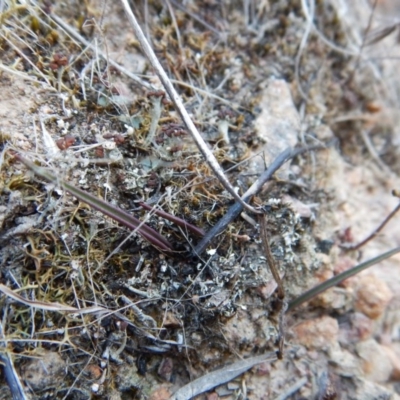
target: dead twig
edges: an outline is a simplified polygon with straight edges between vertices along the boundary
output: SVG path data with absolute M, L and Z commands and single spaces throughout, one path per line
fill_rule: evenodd
M 288 308 L 288 303 L 286 300 L 282 300 L 281 303 L 281 308 L 279 312 L 278 321 L 279 334 L 278 339 L 278 351 L 277 353 L 278 359 L 282 360 L 283 358 L 283 351 L 285 340 L 285 318 L 286 312 Z
M 138 204 L 143 208 L 154 213 L 155 214 L 170 221 L 183 228 L 188 230 L 197 235 L 201 237 L 205 235 L 205 231 L 203 229 L 196 227 L 198 226 L 193 225 L 182 219 L 166 212 L 160 209 L 158 209 L 143 202 L 139 202 Z
M 43 178 L 60 186 L 71 194 L 92 207 L 97 210 L 123 225 L 133 230 L 138 232 L 141 236 L 158 249 L 166 253 L 170 253 L 173 249 L 171 244 L 159 233 L 142 221 L 125 211 L 91 194 L 86 192 L 63 180 L 59 179 L 51 173 L 47 169 L 39 167 L 35 164 L 25 159 L 19 155 L 14 156 L 31 170 Z
M 188 15 L 190 17 L 214 33 L 221 39 L 222 33 L 202 19 L 197 15 L 193 13 L 177 1 L 173 0 L 170 0 L 172 4 Z
M 260 212 L 244 202 L 237 193 L 225 175 L 217 160 L 200 134 L 190 117 L 184 106 L 180 96 L 176 91 L 146 38 L 131 9 L 127 0 L 120 0 L 123 6 L 133 29 L 136 37 L 149 61 L 158 76 L 175 107 L 203 156 L 223 186 L 241 206 L 250 212 L 258 214 Z
M 270 247 L 268 236 L 267 225 L 267 216 L 265 213 L 264 215 L 260 215 L 258 219 L 260 227 L 260 234 L 262 241 L 268 265 L 270 269 L 278 288 L 277 292 L 279 304 L 279 315 L 278 324 L 279 328 L 278 347 L 277 356 L 279 360 L 283 359 L 283 351 L 285 336 L 284 329 L 285 313 L 289 304 L 285 301 L 284 302 L 285 293 L 282 281 L 278 271 L 278 269 Z
M 292 396 L 295 393 L 303 386 L 307 383 L 307 377 L 303 377 L 297 381 L 284 392 L 274 399 L 275 400 L 285 400 Z
M 278 286 L 278 298 L 282 300 L 285 296 L 283 285 L 276 264 L 275 260 L 272 254 L 268 238 L 267 227 L 267 219 L 266 215 L 260 215 L 258 219 L 260 226 L 260 234 L 264 248 L 267 261 L 268 265 L 275 280 Z
M 341 244 L 338 246 L 341 248 L 348 251 L 353 250 L 357 250 L 363 246 L 368 242 L 374 238 L 386 225 L 393 217 L 397 212 L 400 208 L 400 203 L 397 204 L 397 205 L 374 231 L 363 240 L 360 242 L 356 244 L 347 243 Z
M 297 156 L 305 152 L 315 150 L 326 148 L 326 145 L 315 145 L 311 146 L 307 146 L 299 149 L 288 148 L 278 155 L 272 163 L 249 189 L 245 193 L 241 198 L 245 202 L 249 201 L 251 197 L 255 195 L 260 191 L 262 187 L 284 163 Z M 219 234 L 224 231 L 229 224 L 242 212 L 243 208 L 241 203 L 236 203 L 231 206 L 227 212 L 218 222 L 215 226 L 208 231 L 200 242 L 195 248 L 194 251 L 197 256 L 200 256 L 212 240 Z

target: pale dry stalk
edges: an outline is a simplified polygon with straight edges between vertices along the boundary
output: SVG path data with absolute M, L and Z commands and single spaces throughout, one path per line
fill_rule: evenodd
M 128 0 L 121 0 L 123 6 L 133 29 L 136 37 L 140 44 L 142 49 L 163 85 L 171 100 L 174 104 L 183 121 L 205 159 L 223 186 L 241 206 L 253 213 L 261 213 L 242 200 L 233 187 L 227 178 L 215 157 L 200 134 L 187 112 L 179 95 L 174 88 L 171 82 L 147 40 L 132 11 L 128 3 Z

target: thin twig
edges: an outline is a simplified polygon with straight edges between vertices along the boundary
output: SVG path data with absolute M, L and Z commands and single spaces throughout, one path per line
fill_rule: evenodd
M 382 161 L 373 144 L 367 132 L 363 129 L 361 129 L 360 133 L 363 140 L 371 156 L 376 162 L 380 168 L 382 168 L 383 172 L 388 173 L 386 174 L 391 174 L 391 171 L 389 167 Z
M 158 327 L 156 322 L 152 317 L 148 315 L 143 313 L 143 311 L 132 302 L 129 298 L 124 295 L 120 297 L 122 301 L 130 307 L 134 312 L 137 320 L 147 325 L 149 327 L 154 328 Z
M 283 358 L 283 351 L 285 340 L 285 318 L 286 312 L 288 308 L 288 303 L 286 300 L 282 300 L 281 308 L 279 312 L 278 321 L 279 334 L 278 341 L 278 351 L 277 353 L 278 359 L 282 360 Z
M 367 27 L 363 36 L 361 45 L 355 62 L 355 66 L 348 79 L 347 78 L 347 82 L 351 82 L 353 79 L 358 68 L 359 68 L 361 60 L 363 50 L 366 44 L 367 38 L 368 33 L 370 32 L 375 11 L 378 1 L 374 0 L 368 22 Z
M 307 103 L 308 97 L 304 91 L 301 84 L 300 73 L 301 60 L 303 52 L 306 46 L 308 38 L 312 29 L 313 25 L 313 21 L 315 9 L 315 4 L 312 0 L 310 7 L 309 14 L 305 14 L 307 22 L 305 30 L 296 56 L 295 63 L 295 75 L 299 92 L 303 98 Z M 302 0 L 303 11 L 308 7 L 304 4 L 306 0 Z
M 182 219 L 173 215 L 142 202 L 137 203 L 143 208 L 154 213 L 155 214 L 170 221 L 183 228 L 186 229 L 199 236 L 204 236 L 206 232 L 202 229 L 197 227 L 198 226 L 193 225 Z
M 237 193 L 225 175 L 217 160 L 200 134 L 190 117 L 184 106 L 180 96 L 176 91 L 162 66 L 148 42 L 129 5 L 128 0 L 121 0 L 121 1 L 137 39 L 141 45 L 142 49 L 163 85 L 171 100 L 174 104 L 183 121 L 203 156 L 225 189 L 231 194 L 234 199 L 250 212 L 258 214 L 260 212 L 244 202 Z
M 353 276 L 370 267 L 400 252 L 400 246 L 369 260 L 349 269 L 322 283 L 304 293 L 289 303 L 287 313 L 305 302 L 310 300 L 321 293 L 337 285 L 346 279 Z
M 305 152 L 324 148 L 327 146 L 321 145 L 316 145 L 314 146 L 308 146 L 297 149 L 288 148 L 278 155 L 272 163 L 249 189 L 245 193 L 242 197 L 243 201 L 247 202 L 250 198 L 258 193 L 264 185 L 285 162 Z M 242 212 L 243 208 L 240 203 L 236 203 L 231 206 L 227 212 L 218 222 L 215 226 L 208 231 L 200 242 L 195 248 L 195 254 L 199 256 L 216 236 L 226 229 L 227 226 Z
M 316 27 L 314 21 L 312 21 L 312 16 L 310 12 L 310 10 L 308 6 L 307 1 L 301 1 L 303 13 L 305 14 L 307 20 L 311 20 L 312 22 L 312 27 L 313 27 L 316 34 L 322 41 L 324 43 L 329 47 L 334 50 L 345 55 L 356 56 L 358 55 L 358 53 L 349 49 L 341 47 L 337 45 L 324 36 L 320 30 Z M 310 0 L 313 1 L 315 4 L 315 0 Z
M 264 248 L 268 264 L 272 274 L 278 286 L 278 298 L 282 300 L 285 296 L 283 285 L 276 264 L 275 260 L 272 254 L 268 238 L 267 228 L 267 224 L 266 215 L 259 215 L 258 219 L 260 226 L 260 234 Z
M 131 229 L 138 232 L 141 236 L 161 251 L 168 253 L 172 250 L 172 245 L 162 235 L 142 221 L 125 211 L 89 193 L 84 191 L 77 187 L 61 179 L 57 179 L 48 169 L 42 168 L 18 155 L 14 156 L 38 175 L 47 180 L 56 184 L 58 184 L 67 191 L 82 201 L 88 204 L 93 208 L 108 216 L 114 220 Z
M 391 212 L 375 230 L 363 240 L 357 244 L 345 243 L 338 246 L 342 248 L 342 249 L 349 250 L 357 250 L 361 247 L 365 245 L 368 241 L 372 240 L 385 226 L 392 218 L 397 212 L 400 208 L 400 203 L 397 204 L 397 205 Z

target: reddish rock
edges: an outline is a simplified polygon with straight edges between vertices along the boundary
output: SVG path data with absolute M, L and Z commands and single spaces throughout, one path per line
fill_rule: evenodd
M 382 315 L 393 296 L 391 291 L 385 282 L 374 276 L 370 275 L 366 275 L 358 278 L 355 296 L 355 309 L 363 313 L 372 319 L 377 319 Z
M 98 365 L 94 364 L 89 364 L 85 369 L 85 371 L 88 375 L 90 379 L 95 380 L 99 380 L 102 375 L 102 370 Z
M 148 399 L 151 400 L 166 400 L 170 399 L 172 394 L 171 393 L 166 387 L 160 387 L 151 393 Z
M 295 341 L 305 346 L 310 349 L 321 349 L 328 348 L 337 343 L 338 339 L 339 328 L 337 320 L 328 316 L 323 316 L 323 317 L 305 321 L 293 328 Z

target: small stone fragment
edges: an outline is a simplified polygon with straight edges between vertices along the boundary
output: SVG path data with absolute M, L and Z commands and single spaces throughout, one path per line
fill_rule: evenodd
M 64 377 L 66 373 L 66 366 L 65 362 L 57 352 L 47 351 L 43 350 L 43 353 L 36 358 L 29 359 L 28 363 L 23 367 L 22 374 L 23 379 L 32 389 L 37 391 L 54 387 L 57 387 Z
M 349 316 L 349 319 L 344 323 L 340 323 L 340 342 L 344 344 L 354 343 L 365 340 L 369 339 L 372 335 L 374 330 L 374 321 L 372 320 L 362 313 L 355 312 Z
M 380 399 L 383 400 L 396 399 L 396 397 L 393 397 L 393 393 L 388 389 L 380 385 L 367 380 L 360 379 L 356 381 L 356 390 L 351 399 L 374 400 Z
M 100 367 L 98 365 L 94 364 L 89 364 L 85 369 L 85 371 L 88 375 L 89 379 L 96 380 L 100 379 L 100 378 L 102 375 L 102 371 Z
M 377 319 L 382 315 L 393 296 L 391 291 L 385 282 L 374 276 L 370 275 L 360 276 L 357 281 L 357 285 L 355 297 L 355 309 L 363 313 L 372 319 Z
M 263 158 L 257 157 L 250 161 L 250 169 L 260 171 L 264 169 L 265 162 L 268 166 L 275 157 L 289 146 L 293 147 L 297 144 L 300 127 L 300 116 L 294 105 L 289 84 L 285 80 L 279 79 L 270 79 L 266 87 L 263 92 L 260 104 L 261 112 L 254 123 L 259 136 L 265 143 L 263 149 Z M 289 165 L 284 165 L 277 173 L 278 176 L 285 176 L 289 169 Z
M 360 376 L 361 372 L 361 368 L 358 360 L 355 355 L 347 350 L 341 348 L 339 344 L 336 344 L 329 352 L 330 361 L 335 367 L 335 373 L 341 376 L 348 377 Z
M 302 322 L 293 329 L 296 342 L 300 343 L 310 349 L 325 349 L 330 347 L 337 343 L 338 339 L 339 328 L 337 320 L 328 316 L 324 316 L 322 317 Z
M 400 357 L 399 357 L 391 346 L 385 346 L 381 345 L 385 352 L 392 365 L 392 370 L 391 379 L 394 380 L 400 380 Z
M 220 399 L 220 398 L 216 392 L 214 392 L 207 394 L 206 397 L 207 400 L 216 400 Z
M 151 400 L 167 400 L 171 398 L 171 393 L 168 389 L 168 388 L 161 386 L 151 393 L 148 399 Z
M 358 354 L 362 360 L 362 367 L 363 371 L 370 381 L 381 383 L 388 381 L 393 371 L 393 366 L 391 361 L 387 355 L 385 348 L 379 344 L 373 339 L 369 339 L 361 342 L 356 345 L 356 350 Z
M 236 346 L 240 344 L 247 344 L 249 345 L 255 342 L 257 336 L 254 324 L 249 317 L 248 312 L 239 309 L 237 313 L 231 318 L 227 322 L 223 328 L 224 336 L 229 342 L 232 346 Z

